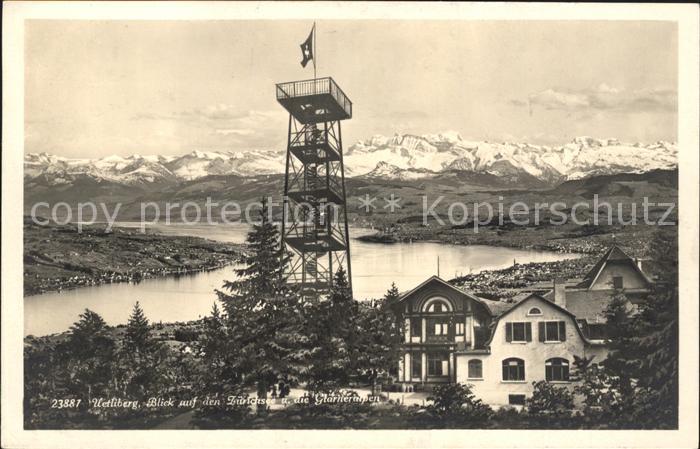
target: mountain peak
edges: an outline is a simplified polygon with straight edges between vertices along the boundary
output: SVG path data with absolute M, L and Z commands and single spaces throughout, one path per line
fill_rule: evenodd
M 391 137 L 377 135 L 353 145 L 346 150 L 344 156 L 346 176 L 386 177 L 393 179 L 418 179 L 448 171 L 456 171 L 507 176 L 515 183 L 519 179 L 536 179 L 550 185 L 565 179 L 576 179 L 599 174 L 636 173 L 659 169 L 677 168 L 677 144 L 660 141 L 653 144 L 622 144 L 616 139 L 599 139 L 587 136 L 576 137 L 569 144 L 547 146 L 522 143 L 466 142 L 458 132 L 449 131 L 430 135 L 395 134 Z M 57 177 L 60 173 L 83 174 L 115 182 L 126 182 L 126 174 L 138 168 L 134 163 L 138 162 L 144 166 L 139 179 L 154 182 L 196 179 L 212 175 L 226 175 L 249 176 L 285 173 L 285 155 L 283 151 L 265 150 L 252 150 L 235 152 L 195 150 L 180 156 L 107 156 L 101 159 L 70 159 L 45 153 L 29 153 L 25 155 L 24 174 L 28 179 L 43 175 Z

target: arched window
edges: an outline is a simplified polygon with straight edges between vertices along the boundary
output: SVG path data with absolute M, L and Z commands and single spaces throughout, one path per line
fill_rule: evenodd
M 428 309 L 428 312 L 436 312 L 438 313 L 443 312 L 444 305 L 443 304 L 439 302 L 436 302 L 430 305 Z
M 483 368 L 482 361 L 477 359 L 473 359 L 468 361 L 468 379 L 483 379 Z
M 538 315 L 536 316 L 542 315 L 542 310 L 536 307 L 532 307 L 528 312 L 527 314 L 530 315 Z
M 546 381 L 569 381 L 569 363 L 567 359 L 561 358 L 551 358 L 545 361 L 545 371 Z
M 517 358 L 509 358 L 502 361 L 503 378 L 504 381 L 525 381 L 525 369 L 524 360 Z
M 441 313 L 450 312 L 452 308 L 450 304 L 445 300 L 441 298 L 433 298 L 426 302 L 424 307 L 424 311 L 430 313 Z

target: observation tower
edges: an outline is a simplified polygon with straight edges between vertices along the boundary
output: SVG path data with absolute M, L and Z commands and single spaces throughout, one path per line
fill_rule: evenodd
M 289 113 L 282 229 L 282 245 L 292 256 L 289 267 L 288 283 L 300 286 L 303 296 L 316 296 L 328 293 L 332 285 L 334 275 L 341 267 L 345 270 L 351 291 L 352 285 L 341 130 L 341 121 L 352 118 L 352 103 L 331 77 L 327 77 L 276 84 L 276 99 Z

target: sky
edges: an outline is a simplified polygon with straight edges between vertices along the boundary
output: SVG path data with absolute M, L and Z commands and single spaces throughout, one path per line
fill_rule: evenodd
M 464 139 L 558 145 L 583 135 L 632 142 L 677 141 L 677 29 L 675 23 L 647 21 L 450 21 L 326 20 L 317 22 L 316 53 L 318 76 L 332 76 L 353 102 L 353 119 L 343 123 L 344 146 L 377 134 L 422 134 L 458 131 Z M 312 64 L 302 69 L 300 44 L 305 40 L 313 23 L 306 21 L 100 21 L 32 20 L 25 27 L 25 153 L 46 152 L 63 156 L 96 158 L 110 155 L 151 154 L 176 155 L 196 150 L 237 151 L 256 149 L 285 149 L 288 115 L 275 99 L 275 83 L 314 77 Z

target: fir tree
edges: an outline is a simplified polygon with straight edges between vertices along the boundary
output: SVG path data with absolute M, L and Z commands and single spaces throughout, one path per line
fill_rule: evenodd
M 79 315 L 79 320 L 70 327 L 70 333 L 69 342 L 75 351 L 76 356 L 82 355 L 82 353 L 89 353 L 102 343 L 101 339 L 107 337 L 107 326 L 103 318 L 95 312 L 85 308 L 85 312 Z
M 638 404 L 638 420 L 646 420 L 649 427 L 677 428 L 678 424 L 678 278 L 678 237 L 675 229 L 658 230 L 649 247 L 656 269 L 657 281 L 641 306 L 640 312 L 637 318 L 638 332 L 631 342 L 630 351 L 640 355 L 637 373 L 637 386 L 644 398 Z
M 390 307 L 397 303 L 400 297 L 400 293 L 395 283 L 393 281 L 390 288 L 387 291 L 383 297 L 385 306 Z
M 359 328 L 357 332 L 359 340 L 357 345 L 358 349 L 356 357 L 358 367 L 368 373 L 370 382 L 374 385 L 380 372 L 391 372 L 398 368 L 399 348 L 401 342 L 402 328 L 393 309 L 399 298 L 398 288 L 393 284 L 383 298 L 373 303 L 361 303 L 358 318 Z
M 638 362 L 639 354 L 635 354 L 631 349 L 631 341 L 636 331 L 630 308 L 630 303 L 621 291 L 616 291 L 605 312 L 606 320 L 606 327 L 608 335 L 607 342 L 610 352 L 603 363 L 608 372 L 620 378 L 623 393 L 630 394 L 633 380 L 638 372 Z
M 355 359 L 356 337 L 354 326 L 357 308 L 357 304 L 351 295 L 348 281 L 344 270 L 342 266 L 334 275 L 332 288 L 327 298 L 323 298 L 306 308 L 306 331 L 308 338 L 308 347 L 310 355 L 309 368 L 305 376 L 309 387 L 313 391 L 320 391 L 327 392 L 334 391 L 347 384 L 352 366 Z
M 171 375 L 164 367 L 167 356 L 167 351 L 165 347 L 154 339 L 149 322 L 144 313 L 138 301 L 134 305 L 126 327 L 122 348 L 120 353 L 118 370 L 122 393 L 137 398 L 142 399 L 151 394 L 156 394 L 169 388 L 173 382 Z
M 224 351 L 226 340 L 226 331 L 224 323 L 225 318 L 221 313 L 216 303 L 214 302 L 210 316 L 209 316 L 204 319 L 204 330 L 202 338 L 202 349 L 203 355 L 214 357 L 221 355 Z
M 133 352 L 138 354 L 146 352 L 152 344 L 152 337 L 149 322 L 144 313 L 138 301 L 137 301 L 134 306 L 130 317 L 127 324 L 124 340 L 124 349 L 129 352 Z
M 237 276 L 236 281 L 225 281 L 223 289 L 232 293 L 231 295 L 223 295 L 224 308 L 226 313 L 233 302 L 227 300 L 234 296 L 248 296 L 244 303 L 236 302 L 237 309 L 243 306 L 253 309 L 263 306 L 267 302 L 285 293 L 286 271 L 289 261 L 289 257 L 281 247 L 279 231 L 276 225 L 270 221 L 270 207 L 264 198 L 260 215 L 260 222 L 253 225 L 253 229 L 248 234 L 246 240 L 246 250 L 239 261 L 242 267 L 234 270 Z
M 237 351 L 232 350 L 228 330 L 226 326 L 226 315 L 221 313 L 216 303 L 214 303 L 210 316 L 204 318 L 204 329 L 201 341 L 201 355 L 203 364 L 202 377 L 199 382 L 206 394 L 221 396 L 238 391 L 242 381 L 242 373 L 237 368 L 240 362 L 235 358 Z
M 87 309 L 79 317 L 80 319 L 70 327 L 70 335 L 67 341 L 56 348 L 68 379 L 67 387 L 69 391 L 79 397 L 86 393 L 88 402 L 95 395 L 106 393 L 110 387 L 116 385 L 116 372 L 115 368 L 116 354 L 116 345 L 105 322 L 100 315 L 91 310 Z
M 608 381 L 598 383 L 609 397 L 612 390 L 620 394 L 609 403 L 614 404 L 605 420 L 612 420 L 618 427 L 633 428 L 677 428 L 678 388 L 678 283 L 677 236 L 674 231 L 659 230 L 652 241 L 650 251 L 655 265 L 659 268 L 658 277 L 650 292 L 638 306 L 638 313 L 633 316 L 629 315 L 622 294 L 616 294 L 607 311 L 608 325 L 611 332 L 610 353 L 604 363 L 605 373 L 598 373 L 599 379 L 608 376 Z M 590 392 L 600 396 L 595 385 L 591 384 Z M 612 389 L 606 382 L 615 384 Z
M 266 397 L 268 389 L 281 378 L 291 383 L 297 381 L 304 364 L 303 341 L 300 300 L 287 286 L 285 274 L 290 257 L 281 249 L 278 229 L 270 220 L 270 206 L 263 200 L 259 223 L 255 224 L 246 239 L 246 251 L 240 262 L 242 267 L 235 270 L 238 279 L 224 283 L 223 290 L 217 292 L 224 307 L 228 340 L 227 351 L 227 361 L 234 377 L 256 385 L 259 397 Z

